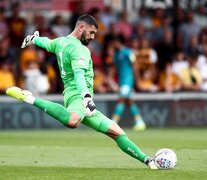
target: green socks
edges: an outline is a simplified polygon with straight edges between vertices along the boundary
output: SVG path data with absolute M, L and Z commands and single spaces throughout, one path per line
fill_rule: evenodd
M 123 151 L 129 155 L 135 158 L 144 163 L 147 158 L 147 155 L 142 152 L 137 146 L 137 145 L 132 142 L 126 135 L 122 135 L 118 136 L 115 140 L 118 145 L 122 151 Z
M 38 98 L 36 98 L 33 105 L 39 108 L 43 111 L 57 120 L 66 126 L 68 126 L 68 124 L 70 116 L 69 112 L 65 109 L 65 107 L 57 103 L 55 103 L 45 100 Z

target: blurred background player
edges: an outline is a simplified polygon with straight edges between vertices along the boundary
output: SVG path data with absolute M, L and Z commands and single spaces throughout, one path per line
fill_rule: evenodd
M 125 109 L 125 106 L 129 106 L 130 112 L 133 115 L 135 122 L 133 129 L 137 131 L 142 131 L 146 129 L 146 126 L 140 113 L 139 109 L 132 99 L 132 91 L 134 84 L 134 78 L 133 63 L 135 62 L 136 58 L 134 53 L 128 48 L 124 46 L 124 39 L 121 35 L 117 35 L 112 38 L 112 45 L 114 49 L 114 62 L 117 68 L 118 75 L 119 89 L 119 99 L 112 116 L 112 120 L 117 123 L 119 122 L 123 113 Z

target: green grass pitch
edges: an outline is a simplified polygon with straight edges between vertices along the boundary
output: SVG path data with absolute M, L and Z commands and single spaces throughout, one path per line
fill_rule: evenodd
M 129 129 L 125 129 L 128 136 L 145 152 L 153 156 L 158 149 L 167 147 L 175 150 L 178 158 L 178 164 L 176 168 L 172 170 L 150 170 L 144 165 L 122 152 L 111 139 L 101 134 L 89 129 L 47 130 L 15 131 L 0 131 L 0 179 L 5 180 L 9 179 L 14 180 L 28 180 L 32 179 L 43 180 L 65 180 L 63 179 L 72 180 L 80 179 L 83 180 L 117 180 L 134 180 L 138 179 L 145 180 L 163 179 L 184 180 L 190 179 L 195 180 L 202 180 L 207 179 L 207 131 L 205 128 L 197 129 L 148 129 L 144 132 L 135 132 Z

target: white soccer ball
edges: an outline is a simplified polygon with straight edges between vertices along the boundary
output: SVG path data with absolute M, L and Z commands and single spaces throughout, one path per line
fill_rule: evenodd
M 155 163 L 158 169 L 173 169 L 176 165 L 177 161 L 177 157 L 174 151 L 170 149 L 166 148 L 165 148 L 158 150 L 155 155 Z

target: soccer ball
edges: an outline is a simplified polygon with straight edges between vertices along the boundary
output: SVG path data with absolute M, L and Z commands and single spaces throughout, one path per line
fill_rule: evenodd
M 161 149 L 156 152 L 154 162 L 155 160 L 155 165 L 156 165 L 158 169 L 173 169 L 176 165 L 177 161 L 177 157 L 174 151 L 170 149 L 166 148 L 162 148 L 164 149 Z

